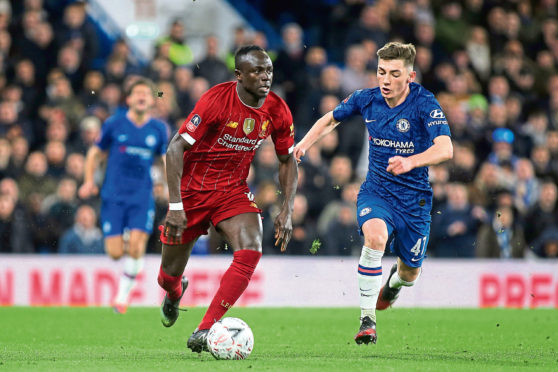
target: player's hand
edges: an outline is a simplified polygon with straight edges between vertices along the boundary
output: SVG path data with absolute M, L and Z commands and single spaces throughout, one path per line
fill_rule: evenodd
M 287 210 L 282 210 L 276 218 L 274 223 L 275 231 L 275 238 L 276 240 L 274 245 L 277 246 L 280 244 L 281 252 L 285 252 L 287 245 L 291 238 L 292 234 L 292 224 L 291 215 Z
M 413 169 L 414 165 L 410 157 L 395 156 L 388 159 L 388 166 L 386 169 L 386 171 L 396 176 L 406 173 Z
M 298 164 L 299 163 L 301 162 L 301 158 L 305 155 L 305 150 L 297 146 L 296 146 L 293 151 L 293 154 Z
M 182 234 L 187 225 L 187 219 L 184 210 L 169 210 L 165 219 L 164 228 L 163 234 L 167 240 L 171 244 L 180 244 L 181 242 Z
M 93 183 L 95 182 L 86 182 L 79 188 L 78 192 L 78 196 L 82 199 L 87 199 L 90 197 L 98 194 L 98 187 Z

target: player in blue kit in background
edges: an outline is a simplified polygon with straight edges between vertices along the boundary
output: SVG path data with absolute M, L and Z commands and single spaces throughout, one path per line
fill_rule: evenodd
M 79 195 L 83 200 L 99 193 L 94 181 L 94 173 L 102 158 L 107 158 L 105 177 L 101 192 L 101 226 L 104 234 L 105 250 L 114 259 L 118 259 L 127 253 L 124 263 L 124 269 L 120 279 L 118 291 L 113 302 L 114 311 L 125 314 L 129 301 L 129 295 L 136 282 L 135 278 L 143 268 L 146 245 L 154 225 L 154 200 L 152 192 L 151 166 L 158 157 L 163 163 L 168 140 L 167 126 L 161 121 L 151 117 L 150 112 L 155 101 L 155 89 L 153 83 L 147 79 L 139 78 L 131 83 L 126 93 L 126 102 L 129 108 L 126 112 L 114 115 L 106 120 L 102 127 L 100 138 L 88 151 L 86 156 L 83 185 L 79 188 Z M 123 234 L 125 229 L 129 230 L 129 237 L 126 250 Z
M 318 120 L 295 148 L 295 157 L 299 161 L 309 147 L 322 137 L 333 130 L 341 121 L 357 114 L 364 118 L 369 133 L 369 168 L 365 182 L 361 186 L 357 202 L 357 217 L 361 233 L 365 240 L 358 266 L 358 281 L 360 292 L 361 321 L 359 331 L 355 337 L 357 344 L 376 342 L 376 309 L 383 310 L 390 306 L 396 299 L 402 286 L 412 287 L 419 278 L 430 232 L 432 192 L 428 179 L 428 166 L 453 158 L 453 153 L 449 125 L 439 104 L 432 93 L 413 81 L 416 75 L 413 66 L 416 53 L 414 45 L 390 42 L 377 51 L 379 59 L 377 73 L 379 88 L 357 90 L 331 111 Z M 388 244 L 398 257 L 397 263 L 392 267 L 386 284 L 381 288 L 382 270 L 381 259 Z

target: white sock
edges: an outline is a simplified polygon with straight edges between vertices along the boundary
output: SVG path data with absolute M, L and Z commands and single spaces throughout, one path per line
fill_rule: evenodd
M 126 256 L 124 260 L 124 270 L 120 278 L 118 291 L 117 295 L 115 299 L 115 303 L 122 304 L 127 304 L 128 302 L 130 293 L 134 286 L 136 282 L 136 277 L 142 270 L 144 266 L 144 258 L 142 257 L 136 259 L 129 256 Z
M 374 250 L 365 246 L 363 246 L 358 268 L 358 279 L 360 295 L 361 318 L 368 316 L 374 321 L 376 321 L 376 316 L 375 312 L 378 295 L 381 288 L 382 278 L 382 268 L 381 259 L 384 253 L 383 251 Z
M 395 289 L 397 289 L 403 286 L 410 287 L 414 285 L 418 280 L 422 271 L 422 269 L 419 273 L 419 274 L 415 280 L 411 282 L 408 282 L 400 278 L 400 277 L 397 271 L 394 273 L 390 279 L 389 283 L 389 287 Z

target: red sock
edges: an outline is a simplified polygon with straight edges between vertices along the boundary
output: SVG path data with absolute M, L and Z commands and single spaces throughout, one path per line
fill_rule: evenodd
M 176 276 L 171 276 L 164 272 L 161 265 L 158 277 L 158 282 L 160 286 L 166 291 L 169 299 L 173 300 L 177 300 L 181 296 L 182 292 L 182 282 L 181 284 L 182 275 Z
M 220 286 L 211 303 L 204 317 L 198 327 L 198 329 L 208 329 L 225 314 L 230 307 L 232 307 L 237 300 L 242 294 L 248 285 L 251 277 L 262 255 L 260 252 L 252 250 L 241 250 L 234 253 L 232 263 L 221 279 Z

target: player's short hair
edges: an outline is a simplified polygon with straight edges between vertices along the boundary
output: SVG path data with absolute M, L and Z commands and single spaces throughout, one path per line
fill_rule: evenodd
M 258 51 L 266 53 L 265 52 L 265 51 L 262 47 L 255 45 L 246 45 L 238 48 L 235 53 L 235 68 L 238 68 L 241 59 L 246 55 L 254 51 Z
M 406 44 L 399 42 L 389 42 L 377 51 L 377 55 L 380 59 L 387 60 L 403 60 L 406 67 L 412 68 L 414 64 L 416 54 L 416 50 L 414 45 L 410 43 Z
M 147 78 L 141 77 L 139 77 L 130 82 L 125 92 L 126 94 L 126 98 L 130 96 L 134 88 L 137 86 L 143 85 L 149 87 L 152 92 L 152 93 L 154 97 L 156 93 L 156 89 L 155 85 L 152 80 Z

